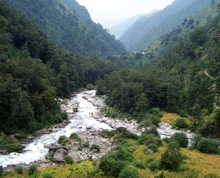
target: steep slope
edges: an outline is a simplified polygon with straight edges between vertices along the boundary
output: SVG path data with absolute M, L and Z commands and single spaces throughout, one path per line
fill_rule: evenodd
M 160 10 L 154 10 L 150 12 L 150 13 L 139 15 L 134 16 L 128 19 L 122 23 L 118 24 L 113 27 L 109 29 L 109 32 L 115 36 L 117 38 L 115 39 L 119 39 L 123 34 L 125 30 L 126 31 L 129 27 L 131 27 L 134 22 L 135 22 L 140 18 L 144 16 L 152 14 L 157 12 Z
M 12 6 L 18 8 L 22 12 L 26 14 L 30 19 L 33 19 L 48 36 L 50 39 L 54 39 L 57 43 L 62 45 L 64 49 L 71 51 L 75 53 L 79 53 L 85 55 L 96 54 L 100 56 L 106 56 L 110 52 L 115 54 L 119 54 L 122 52 L 126 52 L 124 46 L 111 35 L 99 24 L 95 24 L 90 19 L 86 20 L 86 24 L 80 21 L 77 16 L 68 6 L 64 4 L 62 0 L 47 0 L 43 1 L 35 0 L 7 0 Z
M 62 0 L 65 4 L 73 10 L 75 11 L 78 16 L 78 18 L 82 21 L 86 21 L 86 19 L 90 19 L 91 21 L 91 19 L 90 15 L 88 11 L 85 7 L 81 5 L 75 0 Z
M 188 18 L 196 13 L 196 12 L 201 10 L 210 5 L 210 0 L 196 0 L 194 1 L 179 11 L 174 14 L 170 16 L 165 19 L 155 27 L 148 33 L 144 36 L 143 36 L 141 40 L 129 48 L 129 51 L 139 51 L 142 49 L 144 49 L 149 46 L 149 45 L 160 37 L 167 33 L 179 25 L 183 22 L 185 18 Z M 190 27 L 193 29 L 193 26 Z
M 158 12 L 153 16 L 146 16 L 140 19 L 133 24 L 131 28 L 124 33 L 119 40 L 125 45 L 127 49 L 128 49 L 134 44 L 139 41 L 142 37 L 148 33 L 161 22 L 166 18 L 172 15 L 180 10 L 192 2 L 194 0 L 175 0 L 172 4 L 163 9 L 162 11 Z

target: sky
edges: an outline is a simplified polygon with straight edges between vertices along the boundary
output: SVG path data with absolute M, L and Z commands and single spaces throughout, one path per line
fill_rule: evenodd
M 92 19 L 94 22 L 102 24 L 105 28 L 109 28 L 117 24 L 122 22 L 127 19 L 135 15 L 141 14 L 145 14 L 155 9 L 162 9 L 173 2 L 175 0 L 77 0 L 77 2 L 81 5 L 85 6 L 88 10 L 90 14 Z

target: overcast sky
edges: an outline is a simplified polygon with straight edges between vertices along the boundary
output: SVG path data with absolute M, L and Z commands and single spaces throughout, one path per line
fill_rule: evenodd
M 88 10 L 91 16 L 93 21 L 97 23 L 101 23 L 105 28 L 109 28 L 111 26 L 115 23 L 120 23 L 120 22 L 133 16 L 139 14 L 144 14 L 149 12 L 155 9 L 162 9 L 173 2 L 175 0 L 77 0 L 79 4 L 85 6 Z

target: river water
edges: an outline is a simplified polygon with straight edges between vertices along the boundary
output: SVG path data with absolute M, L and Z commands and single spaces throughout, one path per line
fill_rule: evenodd
M 66 135 L 64 136 L 69 137 L 72 133 L 76 133 L 86 129 L 87 126 L 92 126 L 93 129 L 97 129 L 97 130 L 101 128 L 104 129 L 112 130 L 112 128 L 108 125 L 104 123 L 101 123 L 95 120 L 90 114 L 90 113 L 98 111 L 96 107 L 86 100 L 82 98 L 84 92 L 80 92 L 80 93 L 76 95 L 73 99 L 80 103 L 78 108 L 79 112 L 73 114 L 76 116 L 70 119 L 71 123 L 66 126 L 65 128 L 61 129 L 59 129 L 57 133 L 46 134 L 39 137 L 36 137 L 30 144 L 26 145 L 25 151 L 22 153 L 12 153 L 8 155 L 0 155 L 0 164 L 4 167 L 11 164 L 28 164 L 36 160 L 40 160 L 46 156 L 48 152 L 48 148 L 44 148 L 44 144 L 48 144 L 55 143 L 61 135 Z M 95 90 L 91 90 L 93 91 L 87 91 L 87 93 L 89 93 L 93 96 L 95 96 Z

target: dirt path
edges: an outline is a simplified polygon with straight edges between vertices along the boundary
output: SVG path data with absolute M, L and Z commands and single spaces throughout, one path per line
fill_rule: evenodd
M 204 75 L 206 75 L 210 78 L 214 80 L 215 80 L 215 78 L 211 76 L 208 72 L 208 69 L 206 69 L 204 73 L 206 74 Z M 212 104 L 216 107 L 215 108 L 219 109 L 219 107 L 217 105 L 217 101 Z M 215 84 L 213 88 L 213 90 L 215 90 L 216 84 Z

